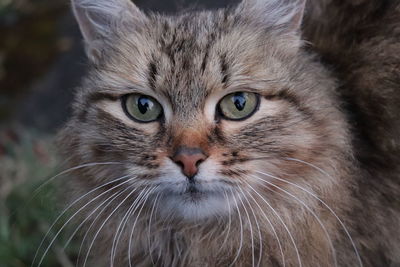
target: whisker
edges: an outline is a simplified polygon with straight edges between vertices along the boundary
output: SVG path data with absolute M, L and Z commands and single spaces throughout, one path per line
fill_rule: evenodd
M 78 254 L 76 266 L 78 266 L 81 253 L 83 246 L 84 243 L 91 229 L 94 225 L 103 212 L 107 209 L 107 207 L 111 205 L 111 203 L 125 192 L 129 190 L 131 187 L 130 185 L 130 187 L 123 189 L 115 193 L 108 198 L 105 202 L 105 204 L 107 200 L 109 202 L 104 206 L 93 220 L 89 227 L 88 227 L 84 236 L 81 243 Z
M 328 205 L 321 199 L 313 193 L 306 189 L 296 184 L 281 178 L 276 177 L 272 175 L 257 171 L 258 172 L 267 176 L 278 180 L 292 185 L 309 194 L 316 199 L 330 211 L 331 213 L 337 220 L 345 232 L 350 241 L 352 245 L 359 263 L 359 266 L 363 267 L 362 261 L 357 248 L 350 234 L 345 225 L 342 221 L 329 205 Z
M 218 252 L 222 252 L 221 251 L 224 247 L 229 237 L 230 230 L 231 226 L 231 219 L 232 221 L 231 214 L 231 207 L 229 202 L 229 198 L 225 190 L 224 191 L 224 195 L 226 200 L 229 207 L 228 208 L 228 223 L 227 234 L 226 232 L 224 240 Z
M 137 215 L 133 225 L 132 228 L 129 239 L 128 250 L 128 252 L 129 266 L 132 267 L 131 262 L 131 247 L 134 230 L 137 222 L 142 210 L 146 203 L 149 197 L 158 187 L 153 187 L 155 188 L 148 189 L 146 193 L 140 209 Z
M 148 237 L 149 253 L 151 260 L 152 264 L 155 265 L 156 265 L 153 258 L 152 254 L 151 237 L 151 231 L 152 219 L 155 208 L 159 197 L 161 193 L 160 191 L 156 196 L 156 197 L 153 204 L 150 215 L 148 229 Z
M 294 195 L 287 191 L 272 183 L 258 177 L 251 175 L 251 177 L 255 178 L 264 182 L 272 186 L 285 193 L 293 198 L 297 201 L 310 212 L 317 221 L 323 230 L 329 243 L 331 251 L 332 251 L 332 256 L 334 260 L 334 265 L 337 266 L 337 263 L 336 252 L 329 234 L 325 226 L 319 218 L 312 209 L 307 206 L 306 203 Z M 264 185 L 261 185 L 271 191 L 274 191 Z
M 87 220 L 89 220 L 92 215 L 106 203 L 113 197 L 123 190 L 121 190 L 113 194 L 105 200 L 98 205 L 79 225 L 75 230 L 71 236 L 67 241 L 64 246 L 64 249 L 66 249 L 73 238 L 77 233 L 81 227 L 85 224 Z
M 35 253 L 34 257 L 31 264 L 31 267 L 33 267 L 34 264 L 38 255 L 39 251 L 47 237 L 50 233 L 52 229 L 61 218 L 71 207 L 90 194 L 99 189 L 112 183 L 119 181 L 128 177 L 130 176 L 128 175 L 121 177 L 101 185 L 93 189 L 86 193 L 82 196 L 77 199 L 67 206 L 55 220 L 49 228 L 38 247 L 38 248 Z
M 272 230 L 277 241 L 278 245 L 279 248 L 281 253 L 283 266 L 285 267 L 285 258 L 282 247 L 280 240 L 274 227 L 272 223 L 267 216 L 262 208 L 256 200 L 250 193 L 249 195 L 256 204 L 262 213 L 269 224 Z M 245 180 L 244 182 L 247 184 L 248 184 Z
M 235 261 L 236 262 L 240 255 L 241 249 L 243 245 L 243 223 L 241 218 L 241 214 L 239 209 L 238 204 L 235 197 L 232 189 L 230 188 L 231 193 L 234 201 L 235 202 L 235 206 L 237 210 L 240 224 L 240 242 L 239 247 L 237 253 L 237 254 L 234 259 L 230 265 L 230 267 L 234 265 Z
M 240 191 L 241 191 L 244 198 L 247 203 L 248 204 L 253 216 L 254 220 L 255 220 L 258 231 L 259 239 L 259 256 L 257 264 L 257 266 L 260 266 L 262 257 L 262 250 L 263 246 L 262 241 L 262 237 L 259 224 L 253 208 L 252 207 L 245 193 L 242 188 L 239 187 Z
M 119 245 L 115 243 L 118 243 L 123 233 L 125 227 L 128 221 L 128 219 L 131 213 L 132 212 L 141 196 L 142 192 L 141 192 L 129 208 L 122 218 L 121 221 L 116 230 L 115 236 L 114 236 L 111 249 L 110 262 L 110 267 L 114 266 L 115 257 L 117 249 L 117 245 Z
M 96 239 L 98 235 L 102 229 L 111 217 L 121 206 L 135 191 L 136 190 L 132 190 L 117 206 L 104 221 L 98 230 L 93 238 L 86 255 L 84 262 L 83 267 L 85 267 L 91 250 Z M 128 187 L 127 189 L 131 188 L 132 187 Z
M 299 159 L 286 157 L 285 159 L 291 161 L 293 161 L 301 163 L 309 166 L 317 170 L 328 177 L 329 179 L 330 177 L 331 181 L 334 181 L 335 179 L 325 171 L 313 164 Z
M 141 199 L 145 192 L 144 190 L 139 193 L 139 194 L 130 207 L 122 219 L 120 224 L 117 229 L 117 231 L 115 237 L 113 241 L 111 252 L 111 266 L 113 266 L 113 262 L 114 262 L 117 249 L 119 241 L 123 233 L 123 229 L 124 229 L 128 221 L 129 217 L 130 216 L 136 211 L 139 205 Z M 124 224 L 121 230 L 119 230 L 122 224 Z
M 36 196 L 42 188 L 51 182 L 58 177 L 59 177 L 75 170 L 84 168 L 89 167 L 101 165 L 109 165 L 118 164 L 122 164 L 124 163 L 116 162 L 95 162 L 93 163 L 89 163 L 83 164 L 73 167 L 70 168 L 61 172 L 54 176 L 50 178 L 46 181 L 41 184 L 38 188 L 34 190 L 33 195 L 30 199 L 29 202 L 34 198 L 36 197 Z
M 243 202 L 241 198 L 239 198 L 239 200 L 241 203 L 246 214 L 250 228 L 251 247 L 252 251 L 252 266 L 254 267 L 255 263 L 255 258 L 254 243 L 253 232 L 251 220 L 248 212 L 246 207 Z
M 283 220 L 279 215 L 277 212 L 264 197 L 260 194 L 248 183 L 247 184 L 261 199 L 264 203 L 268 205 L 268 206 L 272 211 L 278 219 L 282 224 L 289 236 L 294 247 L 297 257 L 298 262 L 300 267 L 302 266 L 302 264 L 299 251 L 296 244 L 294 239 L 292 235 L 287 226 Z
M 135 178 L 131 178 L 126 181 L 111 188 L 105 191 L 99 195 L 92 199 L 83 206 L 76 211 L 63 225 L 56 234 L 46 249 L 39 262 L 38 266 L 40 266 L 42 263 L 47 253 L 54 242 L 59 235 L 66 226 L 77 214 L 94 201 L 103 195 L 126 183 Z

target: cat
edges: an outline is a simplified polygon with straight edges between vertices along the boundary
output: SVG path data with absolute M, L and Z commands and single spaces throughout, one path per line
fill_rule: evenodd
M 389 165 L 388 169 L 367 164 L 398 162 L 398 155 L 380 157 L 363 142 L 357 125 L 353 125 L 352 113 L 347 110 L 349 98 L 344 94 L 340 72 L 331 71 L 319 59 L 329 60 L 324 51 L 324 28 L 314 24 L 321 19 L 330 1 L 306 4 L 306 0 L 245 0 L 237 6 L 213 11 L 190 12 L 172 16 L 145 14 L 128 0 L 72 0 L 72 7 L 84 38 L 91 69 L 76 94 L 72 117 L 60 134 L 60 149 L 72 169 L 67 193 L 73 204 L 79 204 L 80 225 L 86 224 L 84 240 L 88 243 L 78 263 L 103 266 L 400 266 L 399 234 L 400 212 L 396 195 L 399 191 L 398 166 Z M 317 54 L 307 47 L 304 38 L 314 41 Z M 301 27 L 305 10 L 310 10 L 305 20 L 304 34 Z

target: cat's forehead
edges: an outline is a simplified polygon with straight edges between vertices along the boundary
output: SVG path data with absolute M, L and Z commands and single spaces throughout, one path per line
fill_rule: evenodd
M 161 92 L 168 96 L 173 104 L 184 103 L 190 103 L 191 108 L 196 108 L 216 87 L 220 86 L 224 78 L 227 68 L 221 60 L 225 56 L 223 51 L 219 50 L 216 46 L 219 38 L 221 38 L 222 32 L 217 28 L 218 22 L 215 14 L 199 14 L 193 17 L 185 16 L 174 18 L 159 17 L 153 19 L 158 28 L 152 37 L 154 46 L 152 47 L 151 56 L 149 62 L 149 84 L 154 91 Z
M 153 16 L 147 25 L 147 29 L 143 33 L 121 41 L 122 48 L 120 53 L 125 53 L 124 57 L 131 58 L 126 62 L 135 64 L 135 72 L 131 72 L 133 76 L 137 76 L 142 86 L 148 87 L 148 89 L 168 97 L 177 108 L 186 102 L 192 109 L 198 107 L 206 97 L 217 90 L 223 90 L 233 84 L 236 79 L 246 75 L 251 76 L 257 71 L 261 64 L 259 46 L 260 41 L 257 34 L 248 32 L 244 26 L 239 24 L 235 15 L 220 11 L 221 12 L 203 12 L 175 17 Z M 131 45 L 135 45 L 136 49 L 126 48 Z M 131 66 L 127 66 L 128 72 L 133 70 Z
M 175 114 L 185 114 L 197 112 L 203 108 L 208 96 L 225 90 L 226 92 L 249 78 L 253 79 L 262 78 L 275 78 L 270 74 L 275 72 L 272 67 L 276 68 L 275 59 L 272 55 L 279 53 L 274 52 L 278 47 L 265 31 L 257 31 L 251 26 L 247 25 L 238 15 L 226 10 L 210 12 L 201 12 L 171 17 L 156 15 L 150 17 L 142 31 L 121 34 L 110 49 L 105 61 L 105 66 L 98 79 L 97 83 L 104 87 L 121 89 L 125 93 L 131 93 L 126 88 L 140 88 L 142 92 L 158 98 L 163 98 L 167 100 Z

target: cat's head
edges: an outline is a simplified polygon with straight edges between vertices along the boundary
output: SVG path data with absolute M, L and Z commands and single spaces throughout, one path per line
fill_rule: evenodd
M 77 92 L 73 117 L 62 133 L 63 149 L 72 165 L 97 163 L 79 169 L 77 177 L 73 181 L 78 189 L 87 191 L 115 180 L 112 186 L 124 184 L 117 189 L 140 192 L 148 207 L 157 200 L 160 214 L 187 220 L 198 220 L 228 213 L 245 202 L 241 202 L 244 196 L 251 195 L 255 200 L 265 196 L 279 207 L 279 201 L 273 201 L 279 187 L 292 192 L 299 189 L 289 183 L 294 183 L 311 191 L 325 192 L 341 183 L 340 166 L 347 152 L 347 135 L 334 93 L 334 83 L 320 65 L 303 49 L 300 30 L 305 0 L 248 0 L 233 8 L 214 11 L 181 14 L 176 16 L 146 15 L 128 0 L 73 0 L 73 9 L 84 37 L 91 67 L 87 77 Z

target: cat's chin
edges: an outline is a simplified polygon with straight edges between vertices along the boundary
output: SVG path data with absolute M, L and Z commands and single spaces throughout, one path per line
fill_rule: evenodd
M 212 219 L 229 214 L 231 208 L 225 196 L 222 192 L 196 191 L 187 190 L 187 191 L 180 193 L 170 193 L 165 195 L 162 199 L 162 203 L 159 210 L 161 216 L 166 217 L 189 221 L 196 221 Z

